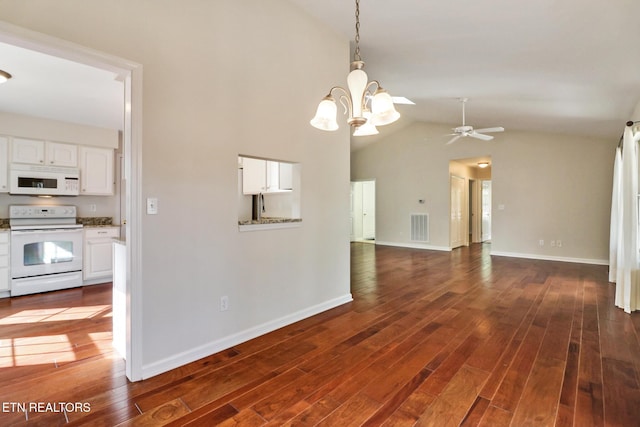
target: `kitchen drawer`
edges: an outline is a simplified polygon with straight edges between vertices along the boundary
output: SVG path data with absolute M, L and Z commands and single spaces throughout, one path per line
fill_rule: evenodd
M 107 238 L 119 238 L 120 233 L 119 227 L 98 227 L 94 228 L 84 228 L 85 235 L 85 239 L 88 240 Z
M 7 255 L 9 254 L 9 245 L 7 244 L 1 244 L 0 242 L 0 256 Z
M 0 255 L 0 269 L 9 267 L 9 256 L 7 255 Z M 2 274 L 1 270 L 0 273 L 1 274 Z
M 0 232 L 0 245 L 9 243 L 9 232 L 7 231 L 2 231 L 4 232 Z

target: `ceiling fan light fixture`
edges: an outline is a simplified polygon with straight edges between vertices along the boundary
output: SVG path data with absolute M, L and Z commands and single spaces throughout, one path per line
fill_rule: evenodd
M 497 127 L 478 129 L 474 129 L 474 127 L 466 124 L 465 119 L 465 105 L 469 98 L 459 98 L 459 100 L 462 104 L 462 125 L 453 129 L 454 133 L 447 136 L 452 136 L 454 137 L 445 144 L 448 145 L 464 137 L 470 137 L 485 141 L 489 141 L 494 139 L 494 136 L 490 135 L 486 135 L 486 133 L 501 132 L 505 131 L 503 127 Z
M 0 84 L 5 82 L 12 78 L 12 75 L 9 73 L 2 70 L 0 70 Z
M 375 127 L 385 125 L 395 121 L 401 116 L 395 109 L 392 98 L 380 85 L 378 81 L 368 81 L 368 77 L 364 70 L 364 63 L 360 57 L 359 38 L 359 6 L 360 0 L 355 0 L 356 12 L 355 11 L 356 26 L 354 58 L 351 64 L 351 70 L 347 78 L 347 89 L 336 85 L 330 90 L 328 95 L 321 101 L 317 109 L 315 117 L 310 121 L 311 125 L 322 130 L 332 131 L 338 129 L 336 118 L 337 105 L 333 95 L 335 91 L 340 93 L 339 100 L 348 115 L 347 123 L 355 129 L 353 135 L 357 136 L 364 135 L 370 135 L 378 133 Z M 364 113 L 371 111 L 371 116 L 367 117 Z

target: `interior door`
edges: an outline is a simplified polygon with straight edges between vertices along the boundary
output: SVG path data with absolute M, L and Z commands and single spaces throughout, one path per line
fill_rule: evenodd
M 452 249 L 465 245 L 465 237 L 464 237 L 466 230 L 464 219 L 464 210 L 466 209 L 465 198 L 465 179 L 457 176 L 451 176 L 450 189 L 451 192 L 450 199 L 451 206 L 450 211 L 450 244 Z
M 492 218 L 491 201 L 491 197 L 492 189 L 490 180 L 483 180 L 482 183 L 482 242 L 487 241 L 491 239 L 491 222 Z
M 362 198 L 363 214 L 363 240 L 375 240 L 375 231 L 376 233 L 375 224 L 375 181 L 364 181 L 362 184 L 362 192 L 363 200 Z

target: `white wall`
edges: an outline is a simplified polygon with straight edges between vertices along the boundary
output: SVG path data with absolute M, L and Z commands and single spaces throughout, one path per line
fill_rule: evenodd
M 320 99 L 332 85 L 343 82 L 348 71 L 348 41 L 327 30 L 284 0 L 160 1 L 156 0 L 93 2 L 73 0 L 3 0 L 0 19 L 143 64 L 143 197 L 158 197 L 159 215 L 142 217 L 142 274 L 143 312 L 143 375 L 153 375 L 262 332 L 349 300 L 349 135 L 344 126 L 338 133 L 322 133 L 308 124 Z M 241 154 L 289 160 L 302 163 L 302 228 L 240 233 L 238 229 L 237 156 Z M 220 296 L 229 296 L 230 310 L 220 312 Z
M 634 120 L 635 121 L 640 120 L 640 99 L 638 103 L 639 104 L 637 104 L 631 117 L 630 120 Z
M 377 207 L 377 226 L 378 242 L 412 246 L 409 240 L 409 214 L 424 212 L 430 213 L 430 243 L 424 247 L 447 249 L 449 244 L 449 160 L 490 155 L 492 159 L 493 205 L 492 252 L 508 255 L 602 263 L 608 259 L 608 237 L 614 150 L 618 141 L 611 141 L 561 135 L 507 131 L 490 142 L 466 139 L 450 145 L 430 136 L 446 134 L 450 130 L 448 126 L 423 123 L 414 124 L 353 153 L 351 180 L 376 178 L 378 202 Z M 549 247 L 550 240 L 562 240 L 562 247 Z M 539 239 L 545 239 L 545 246 L 539 247 Z M 427 199 L 424 205 L 417 203 L 420 198 Z

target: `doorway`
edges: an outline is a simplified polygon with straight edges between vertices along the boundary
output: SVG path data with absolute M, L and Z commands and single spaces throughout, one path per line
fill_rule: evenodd
M 375 215 L 376 206 L 375 191 L 375 180 L 365 180 L 363 181 L 355 181 L 351 182 L 351 241 L 366 242 L 374 243 L 376 238 Z
M 491 241 L 491 223 L 492 219 L 491 204 L 491 198 L 492 188 L 490 179 L 469 179 L 468 191 L 469 209 L 468 211 L 469 243 L 479 243 Z
M 450 200 L 450 244 L 451 250 L 468 244 L 466 239 L 467 229 L 465 218 L 468 211 L 468 200 L 465 193 L 466 193 L 465 178 L 458 176 L 452 175 L 450 181 L 450 189 L 451 193 Z
M 82 66 L 88 66 L 114 72 L 123 84 L 124 113 L 121 145 L 123 158 L 122 167 L 123 184 L 120 191 L 124 194 L 121 219 L 125 220 L 123 236 L 126 240 L 127 276 L 127 304 L 124 322 L 126 326 L 126 352 L 125 364 L 126 376 L 132 381 L 142 380 L 141 327 L 141 305 L 140 272 L 138 266 L 141 260 L 140 211 L 139 195 L 141 188 L 140 184 L 141 146 L 142 91 L 142 69 L 139 64 L 91 49 L 75 45 L 69 45 L 66 41 L 26 29 L 0 23 L 0 42 L 74 62 Z
M 487 242 L 491 240 L 491 195 L 492 191 L 491 182 L 492 165 L 490 156 L 479 157 L 451 160 L 449 165 L 450 181 L 450 217 L 449 221 L 450 233 L 450 248 L 453 249 L 473 243 Z
M 491 180 L 481 180 L 481 242 L 487 242 L 491 240 L 492 209 L 492 203 L 491 199 L 492 193 L 492 184 Z

